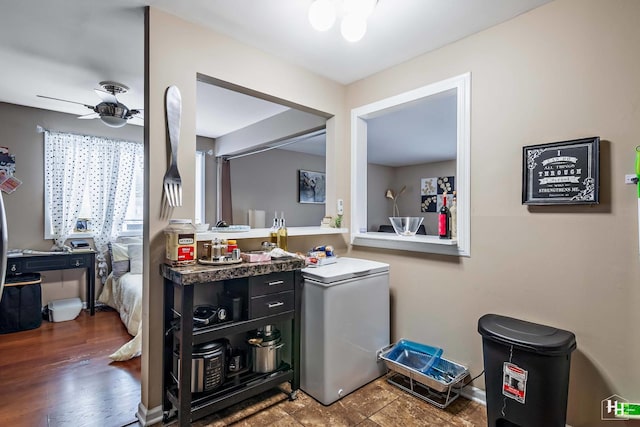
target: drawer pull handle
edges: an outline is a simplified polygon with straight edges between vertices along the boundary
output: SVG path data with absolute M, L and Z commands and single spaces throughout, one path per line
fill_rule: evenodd
M 80 266 L 80 263 L 78 259 L 77 261 L 76 259 L 75 264 L 76 267 Z
M 279 281 L 268 282 L 268 286 L 280 285 L 284 283 L 284 281 L 282 280 L 277 280 Z
M 284 302 L 276 302 L 274 303 L 268 303 L 268 307 L 269 309 L 277 307 L 284 305 Z
M 15 264 L 14 263 L 11 267 L 11 271 L 16 271 L 17 269 Z

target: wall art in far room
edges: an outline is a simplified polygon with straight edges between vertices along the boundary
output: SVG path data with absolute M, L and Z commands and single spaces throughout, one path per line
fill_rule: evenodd
M 298 187 L 299 197 L 298 199 L 299 203 L 311 203 L 320 204 L 325 203 L 325 172 L 318 172 L 303 170 L 298 170 L 298 179 L 299 183 Z
M 447 204 L 450 205 L 452 194 L 455 189 L 455 176 L 446 176 L 442 177 L 421 178 L 421 212 L 438 212 L 442 206 L 443 202 L 443 194 L 447 192 Z

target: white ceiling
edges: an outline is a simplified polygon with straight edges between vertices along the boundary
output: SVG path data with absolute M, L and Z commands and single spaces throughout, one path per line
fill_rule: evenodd
M 196 131 L 198 135 L 216 138 L 281 113 L 289 109 L 288 107 L 213 85 L 199 81 L 197 81 L 197 116 Z
M 143 108 L 143 6 L 150 5 L 193 22 L 203 25 L 338 82 L 347 84 L 517 16 L 551 0 L 380 0 L 368 21 L 368 32 L 360 42 L 352 43 L 343 40 L 336 25 L 329 31 L 322 33 L 314 31 L 307 21 L 307 9 L 313 0 L 67 0 L 61 1 L 39 0 L 0 0 L 0 101 L 80 115 L 88 112 L 84 106 L 38 98 L 39 94 L 95 105 L 100 101 L 93 91 L 103 79 L 122 82 L 131 88 L 129 92 L 118 96 L 119 100 L 131 108 Z M 224 117 L 225 128 L 209 128 L 207 123 L 217 122 L 198 117 L 201 135 L 220 136 L 237 126 L 242 127 L 263 119 L 281 108 L 259 102 L 237 108 L 232 99 L 213 96 L 209 104 L 203 106 L 199 99 L 198 113 L 211 117 Z M 233 112 L 242 112 L 240 119 Z
M 449 90 L 416 101 L 398 110 L 367 120 L 367 162 L 394 167 L 451 160 L 456 159 L 457 125 L 457 90 Z

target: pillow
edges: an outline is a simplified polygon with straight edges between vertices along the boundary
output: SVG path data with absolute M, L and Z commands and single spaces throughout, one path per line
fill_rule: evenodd
M 142 274 L 143 272 L 142 248 L 142 244 L 128 244 L 128 256 L 130 260 L 130 272 L 136 274 Z
M 109 248 L 111 257 L 112 271 L 113 276 L 117 279 L 130 270 L 130 260 L 128 250 L 128 245 L 120 243 L 109 243 Z

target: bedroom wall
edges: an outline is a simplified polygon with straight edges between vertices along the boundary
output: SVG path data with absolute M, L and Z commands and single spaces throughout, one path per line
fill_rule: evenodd
M 352 255 L 390 262 L 392 299 L 392 339 L 407 338 L 444 348 L 444 356 L 465 364 L 475 376 L 483 370 L 481 338 L 477 331 L 478 318 L 491 312 L 567 329 L 576 333 L 578 349 L 573 353 L 569 392 L 568 423 L 574 427 L 606 425 L 600 421 L 600 401 L 615 393 L 633 402 L 640 402 L 640 344 L 634 327 L 640 323 L 640 262 L 638 256 L 637 187 L 624 184 L 624 175 L 634 172 L 635 151 L 640 133 L 640 57 L 637 50 L 640 45 L 640 2 L 633 0 L 556 0 L 507 22 L 348 86 L 348 108 L 359 106 L 470 71 L 471 77 L 471 257 L 461 258 L 353 248 Z M 522 146 L 591 136 L 602 137 L 600 161 L 600 206 L 527 207 L 521 204 Z M 473 385 L 484 388 L 482 378 Z
M 44 238 L 44 135 L 36 130 L 37 125 L 50 130 L 110 137 L 142 142 L 144 129 L 140 126 L 130 125 L 116 129 L 107 127 L 98 120 L 78 120 L 76 115 L 62 113 L 28 107 L 5 103 L 0 103 L 0 145 L 9 148 L 10 153 L 15 155 L 16 165 L 16 176 L 23 184 L 10 194 L 3 193 L 7 216 L 7 222 L 9 233 L 9 248 L 22 249 L 49 250 L 54 242 Z M 86 302 L 84 282 L 85 273 L 81 270 L 43 271 L 42 302 L 46 305 L 50 300 L 79 297 Z M 100 288 L 99 279 L 96 284 L 96 291 L 98 295 Z
M 391 188 L 395 175 L 395 168 L 373 164 L 367 164 L 367 178 L 368 182 L 367 191 L 367 227 L 368 231 L 378 231 L 379 225 L 389 223 L 388 217 L 392 215 L 392 201 L 385 197 L 385 192 L 387 188 Z
M 397 192 L 403 185 L 407 185 L 407 189 L 405 193 L 398 198 L 398 206 L 401 216 L 420 216 L 424 217 L 424 223 L 427 234 L 434 235 L 438 234 L 438 212 L 421 212 L 421 179 L 444 176 L 456 176 L 456 161 L 445 161 L 397 168 L 393 187 Z M 450 206 L 451 194 L 448 194 L 448 206 Z
M 298 202 L 298 170 L 302 169 L 310 171 L 325 172 L 325 157 L 301 153 L 288 150 L 276 149 L 231 160 L 231 177 L 233 220 L 235 224 L 248 224 L 248 209 L 259 209 L 265 211 L 265 227 L 271 227 L 274 213 L 277 209 L 278 217 L 284 212 L 287 226 L 319 226 L 325 212 L 325 204 L 304 204 Z
M 367 223 L 369 231 L 378 231 L 380 224 L 391 225 L 388 217 L 392 215 L 393 201 L 385 197 L 386 189 L 393 189 L 397 194 L 403 186 L 407 187 L 404 193 L 397 198 L 397 204 L 401 216 L 415 216 L 424 218 L 424 223 L 427 234 L 437 235 L 437 213 L 421 212 L 421 179 L 442 176 L 451 176 L 456 174 L 456 161 L 445 161 L 400 167 L 391 167 L 372 164 L 368 164 L 367 175 L 368 182 L 367 211 Z

